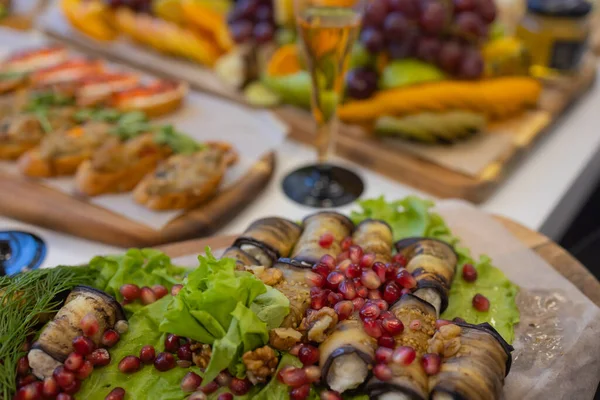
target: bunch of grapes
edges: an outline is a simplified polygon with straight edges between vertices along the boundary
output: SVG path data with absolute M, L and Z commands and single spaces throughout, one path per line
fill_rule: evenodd
M 259 44 L 266 43 L 274 39 L 276 28 L 274 17 L 273 1 L 269 0 L 240 0 L 235 5 L 228 17 L 229 28 L 233 38 L 238 43 L 244 43 L 253 40 Z
M 414 57 L 426 62 L 435 64 L 447 73 L 463 79 L 475 79 L 480 77 L 485 66 L 478 45 L 487 38 L 490 25 L 496 18 L 496 7 L 493 0 L 371 0 L 366 9 L 360 39 L 363 46 L 372 54 L 386 53 L 391 59 L 398 59 Z M 369 97 L 375 89 L 369 87 L 366 91 L 367 83 L 376 80 L 375 72 L 367 68 L 361 68 L 356 71 L 351 71 L 347 79 L 349 93 L 352 97 L 361 98 Z

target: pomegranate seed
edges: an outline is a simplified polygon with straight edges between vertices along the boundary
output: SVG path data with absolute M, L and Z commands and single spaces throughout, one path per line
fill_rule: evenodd
M 336 270 L 346 275 L 346 272 L 349 267 L 353 265 L 351 261 L 348 259 L 341 261 L 336 267 Z
M 121 372 L 129 374 L 130 373 L 134 373 L 138 371 L 141 367 L 141 362 L 139 358 L 135 356 L 131 355 L 125 357 L 119 362 L 118 367 Z
M 217 400 L 233 400 L 233 395 L 230 393 L 222 393 L 218 395 Z
M 17 383 L 17 387 L 20 388 L 25 386 L 36 381 L 37 379 L 34 375 L 30 374 L 23 377 L 18 378 Z
M 386 347 L 392 349 L 395 347 L 395 341 L 393 337 L 387 335 L 383 335 L 378 338 L 378 345 L 382 347 Z
M 82 365 L 75 373 L 77 379 L 80 380 L 85 380 L 93 371 L 93 365 L 90 361 L 86 360 L 85 360 Z
M 222 387 L 227 387 L 231 381 L 232 377 L 230 373 L 226 370 L 224 370 L 219 373 L 215 379 L 216 382 Z
M 168 334 L 166 337 L 164 342 L 165 350 L 171 353 L 176 353 L 180 346 L 179 337 L 176 335 L 172 334 Z
M 374 265 L 375 259 L 375 254 L 371 253 L 367 253 L 362 256 L 360 260 L 359 265 L 363 268 L 369 268 Z
M 362 270 L 360 266 L 356 264 L 353 264 L 348 260 L 350 263 L 345 272 L 346 277 L 351 279 L 360 277 Z
M 337 271 L 333 271 L 328 274 L 327 279 L 328 287 L 332 289 L 337 289 L 339 285 L 345 278 L 343 274 L 341 272 Z
M 396 275 L 399 271 L 399 269 L 396 264 L 391 263 L 393 264 L 388 264 L 386 265 L 385 278 L 386 281 L 393 281 Z
M 84 361 L 84 357 L 81 355 L 77 353 L 70 353 L 66 360 L 65 359 L 64 365 L 66 369 L 73 372 L 76 371 L 83 365 Z
M 441 364 L 441 360 L 439 354 L 428 353 L 423 355 L 421 362 L 425 371 L 429 375 L 434 375 L 440 372 Z
M 362 285 L 359 286 L 355 288 L 358 296 L 364 299 L 367 298 L 369 293 L 369 289 Z
M 343 251 L 336 257 L 336 261 L 339 262 L 341 262 L 347 259 L 349 259 L 349 251 Z
M 81 381 L 77 380 L 76 380 L 67 387 L 64 387 L 63 390 L 66 393 L 72 395 L 76 393 L 80 390 L 81 385 Z
M 217 382 L 213 380 L 201 388 L 200 390 L 204 393 L 208 395 L 213 393 L 219 389 L 219 386 Z
M 318 274 L 324 278 L 326 278 L 329 273 L 331 272 L 327 266 L 323 264 L 316 264 L 311 268 L 313 272 Z
M 105 398 L 105 400 L 122 400 L 126 397 L 125 396 L 126 393 L 124 389 L 120 387 L 115 387 Z
M 150 345 L 146 345 L 141 348 L 139 357 L 141 361 L 145 364 L 150 364 L 154 362 L 156 355 L 154 347 Z
M 414 320 L 412 320 L 409 324 L 409 328 L 414 331 L 419 330 L 420 330 L 422 325 L 420 320 L 416 319 Z
M 46 377 L 43 382 L 42 390 L 42 394 L 44 397 L 48 397 L 53 398 L 59 394 L 60 390 L 59 385 L 53 377 Z
M 383 319 L 390 318 L 396 318 L 396 317 L 391 311 L 387 310 L 383 311 L 382 311 L 379 317 L 379 318 L 383 320 Z
M 352 262 L 356 264 L 360 264 L 363 255 L 363 251 L 361 247 L 356 245 L 352 245 L 349 249 L 348 251 L 349 257 Z
M 373 270 L 369 269 L 365 270 L 363 270 L 361 276 L 361 283 L 369 289 L 377 289 L 381 284 L 381 280 L 377 274 Z
M 373 373 L 376 378 L 382 381 L 387 381 L 391 379 L 393 375 L 391 368 L 389 367 L 385 364 L 377 364 L 373 369 Z
M 101 339 L 101 344 L 109 348 L 114 346 L 120 339 L 120 335 L 117 331 L 112 329 L 107 329 L 104 333 Z
M 76 353 L 86 356 L 92 353 L 95 349 L 95 343 L 90 339 L 86 337 L 82 336 L 77 336 L 79 337 L 74 338 L 72 344 L 74 349 Z
M 313 366 L 308 366 L 304 368 L 306 376 L 307 376 L 307 381 L 310 383 L 318 382 L 321 376 L 321 368 L 315 365 L 311 365 Z
M 381 293 L 379 290 L 375 289 L 370 289 L 372 290 L 369 290 L 368 296 L 367 296 L 369 300 L 381 300 L 382 298 Z
M 353 241 L 351 237 L 349 235 L 342 240 L 340 245 L 342 250 L 343 251 L 347 251 L 353 245 Z
M 310 286 L 316 287 L 320 287 L 324 286 L 325 282 L 325 278 L 321 275 L 312 271 L 306 271 L 305 274 L 305 282 Z
M 385 300 L 379 299 L 370 299 L 369 298 L 368 303 L 375 304 L 380 310 L 381 311 L 387 311 L 389 307 L 389 305 Z
M 392 261 L 395 263 L 399 264 L 404 267 L 407 265 L 407 261 L 406 257 L 402 254 L 401 253 L 397 253 L 392 257 Z
M 242 396 L 248 393 L 252 386 L 251 382 L 246 378 L 245 379 L 241 379 L 234 377 L 229 385 L 229 388 L 234 395 L 238 396 Z
M 156 369 L 162 372 L 167 371 L 175 367 L 176 364 L 174 356 L 170 353 L 164 352 L 159 353 L 154 361 L 154 365 Z
M 365 304 L 365 299 L 361 297 L 356 297 L 356 298 L 352 300 L 353 306 L 353 310 L 360 310 Z
M 288 386 L 293 387 L 298 387 L 306 383 L 307 383 L 307 378 L 304 369 L 291 367 L 289 368 L 285 368 L 279 371 L 278 377 L 280 380 L 282 382 Z
M 125 284 L 120 287 L 120 293 L 123 297 L 124 299 L 128 301 L 132 301 L 137 300 L 140 296 L 140 289 L 137 285 L 133 284 Z
M 320 395 L 320 399 L 323 400 L 342 400 L 342 396 L 337 392 L 333 391 L 322 391 Z
M 330 233 L 324 233 L 324 234 L 320 236 L 318 243 L 321 248 L 326 248 L 326 249 L 330 248 L 334 241 L 334 236 Z
M 304 400 L 309 397 L 311 387 L 308 383 L 301 386 L 295 388 L 290 391 L 290 399 L 293 400 Z
M 121 335 L 127 332 L 129 328 L 129 325 L 127 321 L 123 320 L 120 320 L 116 322 L 114 329 Z
M 30 369 L 30 368 L 27 356 L 24 356 L 19 359 L 17 363 L 17 374 L 20 376 L 24 376 L 28 374 Z
M 334 257 L 328 254 L 326 254 L 322 256 L 319 262 L 319 264 L 325 265 L 330 271 L 335 269 L 335 267 L 336 261 Z
M 300 349 L 298 355 L 299 360 L 301 361 L 304 366 L 312 365 L 318 362 L 320 354 L 319 349 L 315 347 L 308 344 L 304 344 Z
M 462 272 L 462 276 L 465 281 L 470 282 L 474 282 L 477 278 L 477 272 L 475 268 L 472 264 L 465 264 L 463 267 Z
M 98 321 L 96 317 L 93 313 L 88 313 L 81 319 L 80 323 L 80 327 L 82 330 L 84 335 L 88 337 L 94 336 L 99 330 L 99 325 Z
M 43 382 L 38 381 L 27 384 L 26 386 L 22 387 L 18 390 L 16 396 L 13 398 L 16 400 L 38 400 L 42 398 L 43 390 Z
M 94 366 L 105 366 L 109 364 L 111 359 L 110 355 L 106 349 L 100 348 L 102 349 L 97 349 L 92 352 L 91 354 L 87 356 L 87 360 L 91 362 Z
M 383 299 L 390 304 L 393 304 L 400 298 L 401 294 L 401 290 L 399 286 L 394 282 L 388 282 L 385 287 L 383 294 Z
M 183 285 L 181 284 L 176 284 L 172 286 L 171 291 L 171 295 L 173 296 L 177 296 L 177 295 L 183 287 Z
M 381 281 L 384 282 L 386 281 L 386 276 L 387 268 L 384 263 L 379 262 L 375 262 L 372 267 L 373 271 L 377 274 Z
M 343 300 L 343 296 L 341 294 L 333 292 L 329 292 L 327 296 L 327 301 L 330 306 L 333 306 L 339 302 Z
M 380 364 L 382 363 L 386 364 L 390 362 L 392 360 L 393 348 L 385 347 L 378 347 L 375 353 L 375 357 L 376 363 Z
M 208 398 L 206 394 L 205 395 L 202 391 L 198 391 L 193 393 L 186 399 L 189 400 L 207 400 Z
M 406 346 L 400 346 L 394 350 L 392 357 L 392 361 L 398 364 L 405 365 L 409 365 L 413 362 L 416 357 L 416 352 L 412 347 Z
M 407 270 L 404 269 L 399 271 L 395 278 L 396 283 L 404 288 L 411 289 L 415 287 L 417 283 L 415 279 Z
M 162 285 L 158 284 L 151 287 L 152 291 L 154 292 L 157 299 L 160 299 L 167 295 L 169 293 L 166 287 Z
M 346 300 L 338 302 L 339 303 L 335 304 L 334 309 L 338 315 L 338 318 L 340 321 L 349 318 L 352 313 L 354 310 L 354 305 L 352 301 Z
M 191 361 L 192 361 L 192 352 L 190 348 L 190 344 L 185 343 L 187 344 L 182 345 L 177 351 L 177 355 L 180 360 Z
M 382 320 L 381 324 L 383 329 L 392 336 L 396 336 L 400 334 L 404 331 L 404 326 L 402 322 L 394 316 L 390 317 L 387 317 Z
M 188 372 L 184 377 L 181 382 L 180 385 L 182 391 L 185 392 L 192 392 L 196 391 L 199 386 L 200 386 L 202 382 L 202 378 L 200 376 L 193 372 Z
M 345 280 L 340 283 L 340 284 L 338 288 L 339 292 L 342 294 L 345 299 L 350 300 L 354 299 L 356 296 L 356 289 L 353 281 L 349 280 Z
M 481 312 L 485 312 L 489 310 L 490 304 L 489 300 L 484 296 L 478 293 L 473 297 L 472 304 L 475 309 Z
M 359 314 L 361 318 L 361 319 L 372 318 L 370 319 L 375 319 L 379 316 L 381 311 L 377 305 L 370 302 L 368 302 L 360 309 Z
M 72 384 L 76 380 L 74 374 L 66 369 L 63 365 L 57 367 L 53 372 L 53 376 L 56 381 L 60 387 L 64 389 Z
M 382 329 L 379 322 L 375 319 L 371 318 L 365 318 L 363 321 L 363 326 L 365 330 L 366 333 L 370 336 L 374 338 L 379 338 L 382 334 Z
M 298 356 L 300 348 L 304 345 L 301 343 L 299 343 L 295 345 L 290 349 L 289 353 L 294 356 Z
M 466 322 L 463 318 L 457 317 L 456 317 L 451 321 L 459 323 L 466 323 Z
M 441 319 L 437 319 L 435 325 L 436 329 L 438 329 L 442 326 L 444 326 L 450 324 L 451 324 L 451 322 L 447 320 Z
M 157 299 L 156 295 L 152 289 L 146 286 L 145 286 L 141 288 L 140 295 L 140 299 L 143 305 L 148 305 L 153 303 L 157 301 Z

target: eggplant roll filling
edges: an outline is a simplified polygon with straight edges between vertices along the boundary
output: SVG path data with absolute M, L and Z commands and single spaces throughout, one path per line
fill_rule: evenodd
M 440 306 L 436 308 L 439 313 L 443 312 L 447 306 L 449 289 L 453 279 L 457 262 L 457 257 L 452 247 L 445 242 L 433 239 L 421 238 L 409 238 L 397 242 L 395 246 L 398 251 L 406 257 L 407 261 L 406 269 L 415 277 L 418 289 L 432 289 L 438 292 L 440 296 Z M 428 292 L 422 292 L 420 295 L 425 296 Z
M 255 266 L 260 265 L 259 261 L 251 255 L 237 247 L 233 246 L 228 248 L 222 256 L 222 258 L 232 258 L 236 260 L 236 269 L 240 270 L 244 270 L 244 266 Z
M 234 246 L 238 247 L 257 259 L 265 266 L 270 267 L 275 261 L 281 257 L 288 257 L 300 235 L 302 230 L 300 226 L 293 222 L 282 218 L 273 217 L 258 220 L 251 224 L 242 235 L 235 241 Z
M 358 224 L 352 237 L 354 243 L 362 247 L 364 253 L 375 253 L 375 262 L 389 263 L 392 257 L 393 239 L 393 235 L 392 230 L 388 224 L 382 221 L 378 220 L 367 219 Z
M 310 288 L 305 282 L 304 278 L 306 269 L 290 261 L 286 261 L 280 260 L 272 267 L 281 271 L 283 276 L 281 281 L 280 281 L 272 287 L 278 290 L 287 297 L 290 303 L 290 311 L 282 323 L 281 328 L 297 328 L 304 317 L 306 311 L 310 305 L 311 301 L 310 296 Z
M 340 243 L 345 237 L 350 236 L 354 227 L 352 221 L 345 216 L 339 213 L 326 211 L 313 214 L 305 218 L 303 222 L 304 230 L 292 252 L 290 258 L 296 261 L 304 263 L 311 266 L 318 262 L 325 253 L 335 257 L 342 252 Z M 325 234 L 329 234 L 333 236 L 333 241 L 329 247 L 323 247 L 319 244 L 320 238 Z
M 430 399 L 435 400 L 492 400 L 501 399 L 504 380 L 510 369 L 512 347 L 488 324 L 474 325 L 463 323 L 456 323 L 440 327 L 431 341 L 429 351 L 443 354 L 440 372 L 436 375 L 429 377 Z

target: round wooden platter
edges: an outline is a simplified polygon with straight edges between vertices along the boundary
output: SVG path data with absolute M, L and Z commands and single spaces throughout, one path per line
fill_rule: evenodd
M 515 236 L 522 242 L 539 255 L 570 281 L 593 302 L 600 307 L 600 283 L 587 269 L 565 250 L 548 238 L 513 221 L 502 217 L 494 217 L 500 222 Z M 158 248 L 172 257 L 178 257 L 193 254 L 203 253 L 205 247 L 209 246 L 215 249 L 222 249 L 232 244 L 237 235 L 223 235 L 207 238 L 191 240 L 162 246 Z

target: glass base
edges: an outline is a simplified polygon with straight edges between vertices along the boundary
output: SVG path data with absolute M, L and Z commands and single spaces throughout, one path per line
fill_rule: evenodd
M 300 204 L 317 208 L 326 208 L 343 206 L 352 202 L 358 198 L 364 191 L 364 185 L 362 180 L 358 175 L 351 171 L 341 167 L 327 164 L 316 164 L 299 168 L 285 177 L 282 184 L 284 193 L 291 199 Z
M 46 255 L 46 246 L 43 240 L 36 235 L 20 231 L 0 231 L 0 276 L 5 275 L 11 275 L 36 269 L 41 265 Z

